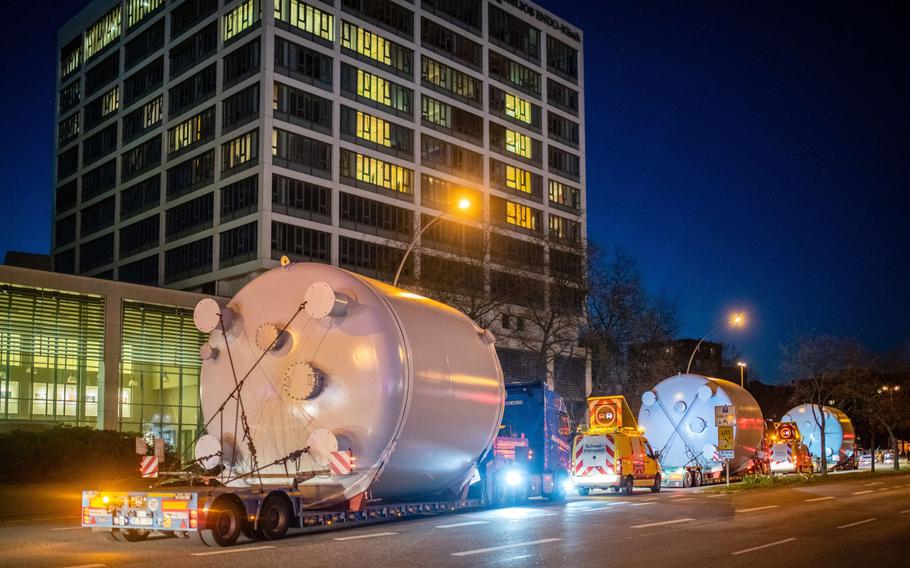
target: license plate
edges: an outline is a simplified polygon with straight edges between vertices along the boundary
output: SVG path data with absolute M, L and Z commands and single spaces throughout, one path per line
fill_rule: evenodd
M 151 526 L 153 522 L 153 518 L 137 518 L 139 517 L 131 519 L 131 524 L 133 525 L 146 526 Z

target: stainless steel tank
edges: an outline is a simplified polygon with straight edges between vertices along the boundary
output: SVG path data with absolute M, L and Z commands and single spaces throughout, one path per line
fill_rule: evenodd
M 845 413 L 833 407 L 825 406 L 824 411 L 825 443 L 825 451 L 826 461 L 832 464 L 836 463 L 852 454 L 855 435 L 852 423 Z M 791 409 L 783 416 L 782 421 L 791 421 L 796 423 L 811 455 L 816 458 L 820 458 L 822 454 L 821 441 L 821 429 L 818 424 L 818 419 L 821 415 L 818 405 L 804 404 Z
M 693 374 L 682 374 L 667 378 L 642 395 L 642 406 L 639 413 L 639 424 L 654 450 L 659 451 L 662 467 L 673 468 L 700 465 L 707 471 L 716 471 L 723 465 L 717 454 L 718 430 L 716 423 L 717 407 L 725 407 L 733 428 L 734 455 L 730 462 L 731 472 L 746 467 L 761 447 L 764 431 L 763 417 L 758 404 L 748 391 L 729 381 Z
M 252 280 L 223 308 L 212 300 L 202 300 L 193 315 L 198 328 L 211 334 L 202 349 L 201 400 L 208 433 L 197 443 L 196 454 L 209 466 L 223 465 L 237 484 L 281 483 L 303 478 L 299 489 L 313 508 L 346 500 L 368 490 L 375 498 L 398 499 L 434 494 L 463 487 L 498 431 L 504 404 L 503 376 L 490 334 L 476 326 L 466 315 L 446 305 L 333 266 L 301 262 L 274 269 Z M 355 461 L 352 473 L 338 474 L 331 468 L 334 450 L 349 450 Z M 259 467 L 278 462 L 254 475 L 242 476 L 253 468 L 240 414 L 245 412 Z M 243 408 L 231 396 L 235 384 L 249 373 L 240 391 Z M 284 458 L 306 448 L 298 460 Z M 226 323 L 226 337 L 222 334 L 220 322 Z

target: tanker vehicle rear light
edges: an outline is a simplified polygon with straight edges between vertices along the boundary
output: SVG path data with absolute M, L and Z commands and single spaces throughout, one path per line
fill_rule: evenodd
M 89 524 L 91 521 L 90 509 L 88 508 L 83 508 L 83 514 L 82 518 L 83 524 Z
M 195 509 L 191 509 L 189 512 L 189 527 L 192 529 L 198 528 L 198 511 Z

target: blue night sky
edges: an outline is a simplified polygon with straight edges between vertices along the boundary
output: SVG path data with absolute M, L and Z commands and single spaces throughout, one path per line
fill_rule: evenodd
M 774 3 L 579 2 L 542 0 L 542 4 L 585 30 L 587 178 L 589 237 L 603 245 L 620 245 L 639 261 L 647 286 L 679 295 L 683 335 L 699 337 L 730 307 L 746 306 L 752 319 L 748 332 L 713 336 L 736 344 L 765 380 L 778 380 L 778 345 L 796 328 L 856 336 L 877 349 L 910 348 L 910 239 L 906 238 L 910 185 L 910 155 L 906 137 L 910 131 L 910 33 L 910 8 L 897 4 L 854 5 Z M 56 29 L 87 2 L 58 0 L 51 11 L 20 2 L 7 5 L 7 22 L 16 22 L 1 38 L 5 63 L 0 106 L 7 130 L 0 140 L 0 259 L 8 249 L 48 252 L 50 241 Z

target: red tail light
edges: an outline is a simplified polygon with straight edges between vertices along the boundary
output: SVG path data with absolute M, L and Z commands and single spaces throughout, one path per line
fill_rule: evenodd
M 196 509 L 193 509 L 189 511 L 190 520 L 189 518 L 189 527 L 194 529 L 198 527 L 198 513 Z

